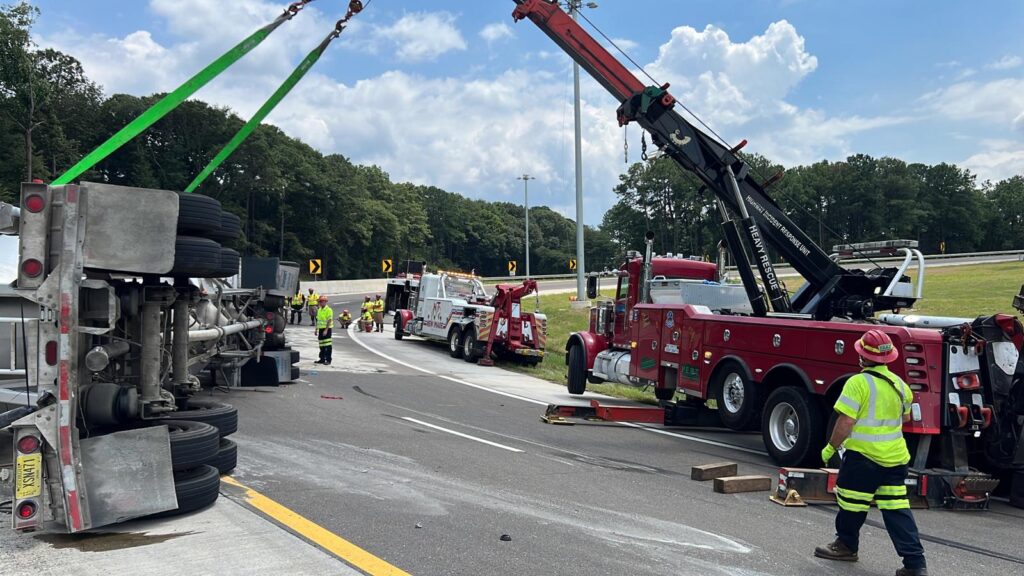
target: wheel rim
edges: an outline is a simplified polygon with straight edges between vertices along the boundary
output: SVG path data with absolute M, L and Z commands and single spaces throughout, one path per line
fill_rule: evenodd
M 457 331 L 452 331 L 449 336 L 449 346 L 451 351 L 456 352 L 459 348 L 457 335 Z
M 473 333 L 467 332 L 464 338 L 463 345 L 463 350 L 464 356 L 469 357 L 473 355 L 474 350 L 475 338 Z
M 800 422 L 798 414 L 791 404 L 783 402 L 774 407 L 769 417 L 769 432 L 774 446 L 783 451 L 788 451 L 794 448 L 800 436 Z
M 742 376 L 736 373 L 729 373 L 723 383 L 723 402 L 724 406 L 730 413 L 735 414 L 742 410 L 745 394 L 745 390 Z

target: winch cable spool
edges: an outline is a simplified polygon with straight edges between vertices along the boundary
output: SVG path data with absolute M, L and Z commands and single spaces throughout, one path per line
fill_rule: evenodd
M 266 117 L 289 93 L 319 59 L 330 43 L 340 35 L 352 17 L 362 11 L 364 7 L 360 0 L 352 0 L 349 4 L 349 8 L 344 17 L 337 21 L 334 28 L 320 44 L 306 56 L 300 64 L 277 90 L 270 97 L 255 114 L 233 137 L 228 143 L 208 164 L 195 178 L 183 192 L 191 193 L 205 181 L 237 148 L 261 123 Z
M 51 183 L 55 186 L 69 183 L 117 150 L 123 145 L 140 134 L 176 108 L 188 98 L 260 44 L 283 23 L 291 19 L 313 0 L 299 0 L 289 5 L 274 21 L 259 29 L 159 101 L 108 139 Z

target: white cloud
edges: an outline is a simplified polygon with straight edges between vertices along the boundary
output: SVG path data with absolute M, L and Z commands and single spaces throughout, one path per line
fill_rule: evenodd
M 467 45 L 455 24 L 455 16 L 446 12 L 434 12 L 432 13 L 415 13 L 407 14 L 390 26 L 382 27 L 376 31 L 379 36 L 392 42 L 397 46 L 396 56 L 402 61 L 411 62 L 430 61 L 449 51 L 466 49 Z
M 921 99 L 935 112 L 954 120 L 974 120 L 1007 127 L 1022 124 L 1021 116 L 1024 112 L 1024 78 L 1009 78 L 983 83 L 973 81 L 957 83 L 945 88 L 927 94 Z
M 502 21 L 498 23 L 492 23 L 487 25 L 481 30 L 479 34 L 489 45 L 501 40 L 514 38 L 514 34 L 511 27 Z
M 1024 60 L 1020 56 L 1012 55 L 1006 55 L 1000 59 L 987 65 L 986 68 L 996 70 L 1007 70 L 1019 67 L 1024 64 Z
M 1007 141 L 990 143 L 988 149 L 973 155 L 962 161 L 960 165 L 969 169 L 978 175 L 978 181 L 990 180 L 995 182 L 1018 175 L 1024 175 L 1024 142 L 1017 142 Z

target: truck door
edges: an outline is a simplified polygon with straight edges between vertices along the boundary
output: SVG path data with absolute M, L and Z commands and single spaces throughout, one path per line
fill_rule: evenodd
M 693 309 L 689 307 L 684 307 L 675 311 L 673 320 L 674 332 L 678 333 L 679 361 L 679 370 L 680 378 L 678 387 L 693 395 L 704 398 L 706 394 L 702 376 L 706 376 L 706 370 L 702 370 L 702 349 L 703 321 L 694 319 L 690 313 Z M 666 327 L 669 323 L 667 317 Z
M 663 310 L 638 306 L 634 308 L 635 320 L 631 322 L 632 341 L 636 343 L 636 347 L 632 349 L 630 372 L 631 376 L 650 381 L 658 381 L 660 373 L 661 339 Z
M 628 312 L 629 292 L 630 287 L 629 276 L 620 276 L 618 282 L 614 304 L 614 312 L 613 341 L 616 346 L 623 347 L 628 347 L 631 333 L 630 328 L 630 320 Z

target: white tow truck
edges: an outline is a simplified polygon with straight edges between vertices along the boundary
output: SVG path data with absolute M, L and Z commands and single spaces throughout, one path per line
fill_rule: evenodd
M 479 279 L 472 275 L 443 271 L 436 274 L 423 274 L 409 299 L 409 308 L 396 310 L 394 323 L 396 339 L 400 340 L 406 335 L 413 335 L 432 340 L 447 342 L 450 356 L 472 362 L 491 363 L 491 353 L 503 358 L 513 359 L 528 365 L 535 365 L 543 359 L 547 337 L 547 317 L 539 312 L 523 312 L 521 302 L 523 297 L 537 290 L 536 282 L 528 279 L 521 286 L 497 284 L 494 296 L 490 296 Z
M 58 186 L 23 184 L 19 208 L 0 204 L 0 233 L 19 236 L 17 281 L 0 287 L 0 501 L 11 500 L 14 530 L 76 533 L 148 515 L 186 512 L 208 505 L 218 497 L 220 474 L 235 467 L 237 446 L 226 438 L 238 428 L 237 409 L 199 396 L 203 380 L 222 386 L 242 385 L 248 377 L 271 384 L 292 379 L 297 354 L 285 345 L 280 309 L 298 277 L 295 269 L 277 266 L 261 287 L 234 287 L 224 279 L 239 276 L 240 255 L 220 243 L 240 236 L 240 221 L 212 198 L 166 191 L 87 183 Z M 249 276 L 260 277 L 255 263 Z M 263 366 L 247 375 L 247 366 Z

